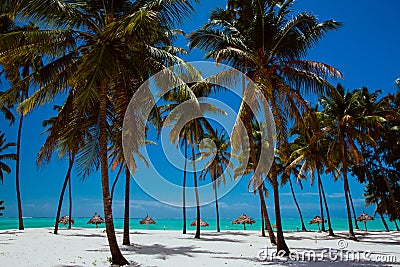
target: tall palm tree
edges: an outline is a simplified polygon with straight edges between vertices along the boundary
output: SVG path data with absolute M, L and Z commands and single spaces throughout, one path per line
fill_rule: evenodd
M 309 113 L 304 116 L 303 123 L 302 125 L 295 125 L 291 130 L 291 135 L 296 137 L 295 138 L 292 143 L 292 152 L 289 161 L 291 161 L 286 170 L 287 172 L 300 165 L 299 170 L 297 173 L 297 180 L 304 176 L 303 172 L 310 171 L 310 180 L 313 185 L 316 171 L 317 175 L 317 183 L 319 199 L 321 218 L 324 218 L 323 203 L 324 203 L 328 221 L 328 232 L 330 236 L 334 235 L 331 224 L 329 209 L 327 203 L 322 181 L 321 176 L 323 169 L 334 169 L 327 160 L 326 156 L 329 143 L 329 139 L 324 134 L 322 130 L 324 126 L 316 107 L 315 109 L 310 109 Z M 325 227 L 323 222 L 322 227 L 323 231 L 325 231 Z
M 187 151 L 189 146 L 191 147 L 195 194 L 196 202 L 196 211 L 197 221 L 195 238 L 200 238 L 200 203 L 197 185 L 197 173 L 195 169 L 195 163 L 197 155 L 194 148 L 199 144 L 200 140 L 205 136 L 206 132 L 210 133 L 214 133 L 212 126 L 203 115 L 207 112 L 213 113 L 217 113 L 225 115 L 224 111 L 212 105 L 202 102 L 198 102 L 197 98 L 208 96 L 212 91 L 213 86 L 207 83 L 197 82 L 185 84 L 187 86 L 180 86 L 164 94 L 164 99 L 168 102 L 164 105 L 158 107 L 159 112 L 163 120 L 165 126 L 173 125 L 169 137 L 170 141 L 184 147 L 185 160 L 184 164 L 183 185 L 183 233 L 186 234 L 186 183 Z M 189 108 L 184 110 L 177 108 L 179 105 L 186 102 L 191 104 Z
M 183 147 L 184 153 L 183 181 L 182 188 L 182 201 L 183 223 L 183 234 L 186 234 L 187 230 L 186 207 L 186 192 L 187 174 L 188 144 L 190 137 L 190 130 L 186 124 L 182 129 L 178 137 L 180 146 Z M 160 113 L 164 120 L 166 116 L 172 112 L 179 105 L 190 99 L 189 94 L 184 91 L 179 91 L 171 91 L 164 95 L 164 99 L 168 101 L 167 104 L 160 107 L 159 108 Z
M 328 125 L 324 131 L 332 138 L 328 153 L 331 160 L 333 154 L 340 155 L 341 170 L 343 178 L 346 206 L 348 215 L 349 233 L 349 238 L 355 240 L 356 240 L 353 229 L 349 196 L 348 169 L 349 163 L 360 164 L 362 160 L 362 157 L 356 145 L 356 142 L 363 142 L 374 143 L 374 140 L 368 135 L 362 132 L 359 128 L 359 126 L 365 118 L 362 112 L 362 106 L 359 101 L 359 92 L 349 93 L 351 92 L 345 92 L 345 89 L 339 84 L 336 89 L 329 92 L 326 96 L 322 96 L 321 101 L 323 109 L 322 112 L 322 119 Z M 337 147 L 339 151 L 335 151 Z
M 262 178 L 263 174 L 259 171 L 257 171 L 257 164 L 259 160 L 262 148 L 262 142 L 264 141 L 261 133 L 260 126 L 254 119 L 254 114 L 249 110 L 247 105 L 242 103 L 246 112 L 241 112 L 240 115 L 242 121 L 245 122 L 245 126 L 248 137 L 249 147 L 244 149 L 250 150 L 249 159 L 246 158 L 243 153 L 239 155 L 239 159 L 240 164 L 235 170 L 235 179 L 240 176 L 244 174 L 248 174 L 254 172 L 249 182 L 248 187 L 253 187 L 255 195 L 257 191 L 260 198 L 260 203 L 263 216 L 265 223 L 266 229 L 268 233 L 271 244 L 277 244 L 275 235 L 273 231 L 265 201 L 264 196 L 268 198 L 268 191 Z M 231 139 L 237 139 L 234 135 Z
M 212 133 L 212 128 L 208 121 L 203 117 L 193 119 L 186 123 L 184 127 L 179 134 L 176 131 L 181 127 L 180 121 L 186 121 L 185 115 L 192 117 L 191 111 L 180 115 L 176 114 L 174 119 L 176 122 L 172 129 L 170 133 L 170 137 L 171 142 L 175 142 L 180 139 L 176 136 L 181 136 L 184 132 L 184 138 L 188 144 L 191 148 L 193 171 L 194 186 L 196 203 L 196 221 L 197 219 L 195 238 L 200 238 L 200 202 L 198 190 L 198 183 L 196 167 L 195 163 L 196 163 L 198 153 L 196 153 L 196 147 L 199 143 L 201 139 L 205 136 L 207 129 Z M 201 109 L 200 114 L 202 114 L 206 111 Z M 206 104 L 205 109 L 210 108 L 210 106 Z M 218 109 L 211 108 L 212 111 L 217 111 Z
M 37 164 L 41 165 L 49 163 L 54 152 L 57 151 L 58 157 L 63 158 L 67 158 L 68 162 L 68 167 L 61 191 L 55 220 L 54 234 L 57 234 L 58 230 L 58 223 L 60 216 L 64 195 L 68 184 L 69 198 L 69 217 L 72 218 L 72 203 L 71 180 L 71 176 L 76 157 L 78 156 L 78 163 L 81 164 L 81 158 L 78 154 L 80 152 L 84 152 L 84 147 L 95 138 L 85 125 L 88 125 L 89 122 L 96 123 L 92 121 L 95 119 L 92 115 L 86 116 L 78 113 L 76 107 L 74 107 L 74 95 L 70 93 L 62 106 L 55 106 L 54 108 L 58 113 L 57 115 L 47 120 L 43 121 L 42 125 L 47 128 L 44 132 L 47 136 L 45 142 L 38 153 Z M 71 219 L 68 227 L 70 228 Z
M 38 29 L 31 34 L 24 32 L 25 39 L 21 42 L 15 42 L 21 35 L 7 35 L 0 44 L 2 55 L 10 54 L 29 43 L 30 50 L 40 54 L 52 54 L 48 64 L 29 77 L 28 81 L 40 84 L 40 88 L 27 100 L 20 107 L 23 112 L 27 112 L 33 108 L 50 100 L 56 95 L 66 89 L 75 91 L 77 106 L 81 113 L 88 112 L 92 109 L 98 110 L 98 122 L 103 201 L 107 235 L 113 263 L 122 265 L 128 263 L 119 250 L 115 236 L 108 180 L 108 163 L 107 150 L 109 122 L 107 118 L 107 110 L 113 95 L 118 95 L 119 84 L 132 84 L 132 79 L 146 77 L 152 71 L 157 71 L 163 68 L 165 63 L 176 62 L 180 60 L 163 48 L 171 44 L 169 36 L 174 23 L 179 22 L 193 10 L 192 1 L 181 0 L 175 1 L 91 1 L 87 2 L 79 1 L 38 1 L 22 1 L 20 16 L 42 25 L 46 30 Z M 16 88 L 14 86 L 8 96 L 12 95 Z M 140 70 L 135 66 L 141 66 Z
M 219 133 L 217 129 L 214 134 L 207 134 L 204 136 L 205 140 L 200 148 L 201 156 L 199 159 L 213 157 L 211 161 L 207 164 L 207 168 L 202 171 L 200 175 L 200 179 L 204 179 L 208 172 L 212 180 L 214 192 L 214 196 L 216 208 L 216 218 L 217 232 L 220 232 L 220 225 L 219 214 L 218 199 L 217 188 L 222 182 L 225 186 L 226 181 L 225 174 L 227 167 L 234 168 L 230 160 L 231 156 L 229 149 L 230 144 L 229 139 L 224 131 L 222 131 Z
M 4 107 L 10 107 L 20 103 L 27 99 L 29 94 L 29 84 L 21 82 L 28 76 L 31 71 L 34 71 L 42 65 L 40 55 L 25 50 L 22 55 L 19 53 L 15 53 L 6 55 L 0 59 L 0 64 L 6 77 L 9 81 L 11 85 L 20 84 L 16 92 L 0 105 L 5 112 Z M 7 34 L 11 35 L 25 31 L 35 30 L 36 28 L 31 24 L 27 26 L 17 26 L 15 20 L 20 4 L 18 1 L 3 1 L 0 5 L 0 12 L 1 17 L 0 22 L 0 34 Z M 23 230 L 24 228 L 20 187 L 21 143 L 24 114 L 20 111 L 18 111 L 19 115 L 16 145 L 16 155 L 17 155 L 15 171 L 15 177 L 17 201 L 18 213 L 19 229 Z
M 280 150 L 277 151 L 276 155 L 278 166 L 278 171 L 281 175 L 281 185 L 284 185 L 289 182 L 289 184 L 291 191 L 292 196 L 299 214 L 301 223 L 301 227 L 302 231 L 307 231 L 303 218 L 301 210 L 294 192 L 293 185 L 291 179 L 291 175 L 292 173 L 298 176 L 298 172 L 297 168 L 288 168 L 291 162 L 290 161 L 290 157 L 293 151 L 291 151 L 294 147 L 289 144 L 285 144 L 283 145 L 282 145 Z M 297 182 L 300 184 L 301 188 L 303 187 L 300 179 L 297 179 Z
M 16 154 L 14 153 L 6 153 L 7 150 L 12 147 L 16 146 L 16 144 L 14 143 L 7 143 L 7 141 L 4 133 L 0 132 L 0 182 L 3 183 L 4 179 L 4 173 L 9 174 L 11 173 L 11 168 L 7 165 L 5 161 L 8 160 L 16 160 L 17 158 Z
M 272 108 L 275 122 L 278 132 L 278 139 L 285 139 L 288 118 L 289 119 L 299 120 L 303 110 L 307 109 L 307 104 L 300 93 L 322 93 L 333 88 L 326 80 L 327 76 L 342 77 L 341 73 L 333 67 L 319 62 L 303 60 L 309 49 L 322 38 L 325 33 L 338 28 L 341 24 L 332 20 L 320 22 L 311 13 L 300 13 L 294 16 L 289 16 L 294 0 L 274 1 L 229 0 L 226 9 L 217 9 L 212 12 L 208 23 L 190 35 L 190 48 L 197 47 L 207 52 L 206 57 L 211 58 L 218 62 L 226 63 L 244 71 L 248 76 L 260 89 Z M 278 235 L 277 251 L 283 250 L 288 251 L 283 235 Z M 274 181 L 274 192 L 278 193 L 277 187 L 278 183 Z M 275 180 L 275 172 L 271 177 Z M 274 199 L 279 201 L 277 194 Z M 280 215 L 280 211 L 276 210 L 277 215 Z M 277 209 L 279 203 L 275 203 Z

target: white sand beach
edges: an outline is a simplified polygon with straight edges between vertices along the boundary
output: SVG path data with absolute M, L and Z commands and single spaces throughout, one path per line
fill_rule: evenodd
M 194 234 L 190 232 L 185 236 L 179 231 L 131 231 L 131 246 L 122 246 L 122 251 L 125 257 L 131 262 L 131 266 L 282 266 L 400 266 L 400 232 L 356 232 L 360 242 L 351 241 L 344 239 L 346 232 L 337 233 L 337 237 L 327 237 L 326 233 L 306 232 L 289 232 L 285 233 L 287 243 L 291 250 L 292 254 L 290 258 L 272 259 L 272 254 L 275 250 L 270 244 L 269 240 L 260 236 L 260 231 L 226 231 L 219 233 L 210 230 L 202 232 L 202 237 L 199 241 L 193 238 Z M 0 266 L 111 266 L 107 259 L 110 255 L 108 248 L 106 236 L 102 229 L 75 229 L 71 230 L 61 229 L 59 235 L 52 234 L 52 229 L 46 228 L 36 228 L 23 231 L 11 230 L 0 231 Z M 117 240 L 122 241 L 122 231 L 117 231 Z M 357 254 L 360 258 L 358 262 Z

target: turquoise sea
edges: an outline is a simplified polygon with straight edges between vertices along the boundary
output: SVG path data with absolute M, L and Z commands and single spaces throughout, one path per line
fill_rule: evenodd
M 164 225 L 166 230 L 181 230 L 183 224 L 182 219 L 158 219 L 153 217 L 157 224 L 148 226 L 148 230 L 164 230 Z M 24 222 L 25 228 L 46 228 L 54 226 L 54 218 L 24 218 Z M 13 229 L 18 229 L 18 218 L 10 218 L 0 217 L 0 230 Z M 295 231 L 297 226 L 301 229 L 300 219 L 295 218 L 284 218 L 282 221 L 284 231 Z M 231 222 L 236 218 L 228 218 L 224 219 L 220 219 L 221 230 L 243 230 L 243 225 L 232 225 Z M 344 231 L 348 229 L 346 218 L 331 218 L 333 230 Z M 380 218 L 375 218 L 375 220 L 367 223 L 368 230 L 384 230 L 384 227 Z M 72 227 L 87 228 L 95 228 L 95 226 L 86 224 L 90 218 L 74 218 L 75 223 Z M 139 222 L 142 218 L 132 218 L 130 221 L 130 229 L 135 230 L 142 230 L 146 229 L 146 225 L 140 225 Z M 252 225 L 246 225 L 247 230 L 261 230 L 261 219 L 254 218 L 256 222 Z M 205 221 L 210 225 L 207 227 L 203 227 L 204 230 L 212 230 L 216 229 L 216 223 L 214 218 L 205 218 Z M 114 221 L 116 229 L 123 229 L 123 218 L 115 218 Z M 317 225 L 307 225 L 306 226 L 308 230 L 319 230 Z M 189 225 L 194 220 L 187 220 L 187 230 L 193 230 L 196 228 Z M 395 230 L 395 225 L 387 220 L 386 220 L 391 230 Z M 364 224 L 358 222 L 360 229 L 364 229 Z M 311 218 L 306 218 L 305 222 L 311 221 Z M 273 218 L 270 223 L 275 224 L 275 222 Z M 104 228 L 104 224 L 98 226 Z M 60 229 L 65 226 L 60 225 Z

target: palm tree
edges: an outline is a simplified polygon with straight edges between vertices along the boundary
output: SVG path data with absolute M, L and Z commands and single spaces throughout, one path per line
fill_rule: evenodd
M 265 222 L 266 229 L 268 233 L 270 240 L 271 244 L 277 244 L 275 235 L 273 231 L 265 201 L 264 196 L 268 198 L 268 191 L 266 187 L 262 178 L 262 174 L 257 169 L 257 164 L 259 160 L 262 148 L 263 137 L 261 133 L 260 126 L 254 119 L 254 114 L 249 110 L 247 105 L 242 103 L 246 112 L 241 112 L 239 115 L 244 123 L 245 122 L 246 131 L 248 136 L 249 146 L 247 150 L 250 150 L 249 159 L 247 159 L 243 152 L 239 156 L 239 160 L 240 164 L 235 170 L 235 179 L 239 176 L 253 172 L 253 176 L 251 178 L 249 182 L 248 187 L 253 187 L 254 193 L 258 192 L 260 198 L 260 202 L 263 218 Z M 233 134 L 232 138 L 233 140 L 238 139 Z M 233 133 L 238 134 L 234 131 Z M 244 146 L 244 151 L 246 148 Z
M 6 109 L 22 102 L 28 98 L 29 90 L 29 85 L 28 85 L 22 81 L 29 75 L 30 71 L 34 71 L 42 65 L 40 55 L 24 50 L 23 55 L 19 54 L 10 54 L 6 55 L 0 59 L 0 64 L 2 67 L 6 77 L 12 85 L 20 84 L 15 93 L 0 105 L 3 111 L 3 112 L 8 110 Z M 14 21 L 19 7 L 19 3 L 11 1 L 3 1 L 0 5 L 1 18 L 0 27 L 0 34 L 7 34 L 12 35 L 24 31 L 30 31 L 35 29 L 35 27 L 31 25 L 21 27 L 16 25 Z M 18 212 L 19 230 L 23 230 L 24 228 L 20 187 L 20 173 L 21 143 L 24 114 L 19 111 L 19 116 L 16 145 L 16 153 L 17 157 L 16 162 L 15 175 L 17 202 Z M 14 120 L 13 116 L 8 112 L 4 114 L 9 117 L 12 116 L 12 121 Z
M 16 144 L 14 143 L 7 143 L 4 133 L 0 132 L 0 182 L 3 183 L 4 179 L 4 173 L 9 174 L 11 173 L 11 168 L 7 165 L 5 161 L 8 160 L 16 160 L 17 158 L 16 154 L 14 153 L 6 153 L 7 150 L 12 147 L 16 146 Z
M 321 217 L 324 221 L 323 202 L 324 203 L 328 221 L 328 232 L 330 236 L 334 235 L 331 225 L 330 215 L 322 182 L 321 174 L 325 165 L 325 169 L 334 169 L 327 160 L 326 156 L 329 143 L 329 139 L 324 134 L 322 130 L 324 126 L 316 107 L 315 109 L 310 110 L 303 120 L 303 124 L 294 126 L 291 131 L 291 135 L 296 137 L 291 145 L 292 151 L 289 161 L 292 161 L 288 166 L 286 171 L 290 171 L 299 164 L 299 170 L 297 173 L 297 178 L 298 180 L 304 176 L 303 172 L 310 171 L 311 176 L 309 181 L 313 184 L 316 171 L 317 174 L 317 183 Z M 324 223 L 322 223 L 322 231 L 325 231 Z
M 175 122 L 169 136 L 171 142 L 173 143 L 180 140 L 184 140 L 191 147 L 192 157 L 194 188 L 196 200 L 196 217 L 197 221 L 195 238 L 200 238 L 200 202 L 198 188 L 197 183 L 197 179 L 196 164 L 197 156 L 195 148 L 199 143 L 201 139 L 205 136 L 206 132 L 214 132 L 209 122 L 204 117 L 198 116 L 194 116 L 193 112 L 186 110 L 181 112 L 175 112 L 169 119 Z M 210 105 L 206 104 L 199 103 L 200 105 L 198 106 L 199 110 L 193 111 L 198 115 L 203 114 L 206 112 L 217 112 L 222 113 L 224 112 Z M 197 92 L 196 96 L 200 95 L 204 95 L 204 91 L 200 92 L 202 93 Z M 168 125 L 171 123 L 166 123 L 164 124 Z M 186 125 L 182 125 L 183 122 Z M 197 119 L 190 119 L 195 118 Z
M 98 124 L 103 200 L 107 234 L 113 263 L 122 265 L 128 263 L 119 250 L 115 236 L 108 180 L 108 163 L 107 150 L 109 122 L 107 118 L 107 110 L 113 95 L 117 95 L 121 84 L 125 86 L 146 76 L 152 71 L 157 71 L 163 68 L 165 63 L 176 62 L 180 60 L 163 48 L 171 44 L 170 34 L 174 23 L 179 21 L 193 10 L 191 1 L 180 0 L 176 1 L 141 1 L 137 2 L 125 1 L 92 1 L 88 2 L 74 1 L 22 1 L 20 15 L 46 28 L 51 25 L 49 30 L 38 29 L 30 33 L 24 32 L 25 39 L 21 42 L 15 42 L 21 35 L 7 35 L 0 46 L 3 55 L 14 53 L 20 48 L 29 44 L 30 49 L 38 54 L 49 54 L 53 55 L 48 64 L 29 77 L 28 81 L 40 84 L 40 88 L 27 100 L 19 107 L 23 112 L 27 112 L 50 99 L 67 88 L 74 91 L 76 95 L 75 101 L 80 112 L 85 113 L 93 109 L 98 111 Z M 9 92 L 8 97 L 16 90 L 15 86 Z M 140 70 L 134 66 L 141 66 Z
M 363 111 L 362 106 L 359 101 L 359 92 L 350 93 L 345 91 L 343 87 L 339 84 L 336 89 L 330 92 L 326 96 L 322 96 L 321 101 L 323 109 L 322 112 L 324 122 L 328 125 L 325 130 L 328 135 L 332 138 L 328 153 L 331 161 L 333 157 L 332 155 L 336 153 L 335 148 L 339 148 L 339 152 L 341 164 L 341 170 L 343 178 L 346 204 L 348 216 L 349 232 L 349 238 L 356 240 L 353 229 L 351 215 L 349 193 L 350 195 L 347 174 L 350 161 L 354 164 L 361 164 L 362 157 L 355 144 L 356 140 L 358 143 L 365 142 L 372 143 L 374 142 L 371 137 L 359 130 L 359 126 L 365 118 L 362 112 Z
M 185 125 L 182 129 L 178 139 L 180 140 L 179 143 L 180 146 L 183 147 L 184 153 L 184 164 L 183 173 L 182 196 L 182 201 L 183 223 L 183 234 L 186 234 L 187 230 L 186 207 L 186 193 L 187 171 L 188 144 L 190 136 L 190 129 Z M 190 96 L 183 91 L 170 91 L 164 95 L 164 99 L 169 102 L 165 105 L 159 107 L 160 114 L 165 117 L 175 109 L 179 105 L 190 99 Z
M 208 163 L 206 168 L 202 171 L 200 175 L 200 179 L 204 179 L 208 172 L 212 180 L 213 185 L 215 202 L 216 208 L 216 218 L 217 232 L 220 232 L 219 210 L 218 203 L 217 186 L 221 185 L 221 181 L 225 186 L 226 181 L 225 176 L 225 172 L 228 166 L 233 169 L 233 165 L 230 161 L 231 155 L 229 151 L 230 142 L 225 132 L 221 131 L 220 134 L 217 129 L 214 134 L 206 134 L 204 137 L 206 138 L 202 145 L 199 149 L 201 152 L 201 157 L 198 159 L 213 157 L 211 162 Z
M 42 122 L 43 127 L 49 127 L 43 132 L 48 134 L 45 142 L 38 153 L 37 164 L 41 165 L 49 163 L 54 152 L 57 151 L 58 157 L 63 158 L 64 157 L 68 159 L 68 167 L 61 191 L 55 220 L 54 234 L 57 234 L 58 230 L 58 223 L 60 216 L 64 196 L 67 185 L 68 185 L 69 197 L 69 218 L 72 218 L 72 203 L 71 180 L 71 175 L 76 157 L 80 151 L 84 151 L 84 147 L 93 139 L 92 133 L 83 127 L 95 118 L 86 116 L 81 116 L 74 105 L 74 95 L 70 94 L 62 106 L 55 106 L 54 109 L 59 113 L 55 116 Z M 81 157 L 79 157 L 78 162 L 81 166 Z M 69 225 L 69 230 L 71 227 L 71 219 Z
M 281 184 L 282 186 L 288 182 L 290 187 L 292 196 L 300 217 L 302 231 L 307 231 L 303 218 L 301 210 L 294 192 L 293 185 L 291 179 L 291 173 L 298 175 L 299 171 L 295 168 L 288 168 L 291 162 L 290 161 L 290 157 L 293 151 L 290 150 L 294 147 L 289 144 L 285 144 L 283 145 L 282 145 L 280 150 L 277 151 L 276 155 L 278 166 L 278 171 L 281 175 Z M 303 188 L 300 178 L 296 180 L 300 184 L 301 188 Z
M 381 92 L 380 90 L 370 93 L 368 88 L 364 87 L 358 90 L 361 104 L 363 108 L 363 117 L 365 117 L 365 121 L 360 127 L 364 132 L 370 136 L 376 141 L 382 136 L 381 133 L 382 129 L 385 129 L 384 123 L 389 120 L 399 120 L 400 115 L 394 108 L 390 107 L 390 100 L 384 98 L 378 101 L 378 97 Z M 381 173 L 393 204 L 398 215 L 400 218 L 400 208 L 396 200 L 383 166 L 381 158 L 378 156 L 378 152 L 376 146 L 372 146 L 375 158 L 379 165 Z M 367 143 L 363 142 L 360 144 L 362 152 L 365 152 Z
M 321 39 L 325 33 L 338 28 L 341 24 L 331 20 L 320 22 L 312 15 L 308 13 L 301 13 L 294 16 L 289 16 L 294 0 L 274 1 L 229 0 L 226 9 L 218 9 L 212 12 L 208 23 L 190 35 L 190 48 L 197 47 L 207 52 L 206 57 L 211 58 L 218 62 L 226 63 L 244 71 L 253 82 L 258 85 L 264 96 L 268 100 L 273 111 L 274 118 L 278 133 L 278 140 L 284 139 L 288 119 L 300 120 L 302 111 L 307 109 L 307 104 L 300 93 L 322 93 L 333 87 L 326 80 L 327 76 L 342 77 L 341 73 L 333 67 L 319 62 L 304 60 L 302 59 L 310 48 Z M 284 241 L 283 235 L 278 235 L 277 251 L 284 250 L 288 253 L 287 247 Z M 275 194 L 278 192 L 275 172 L 272 176 Z M 278 201 L 279 196 L 276 195 L 274 199 Z M 280 211 L 276 210 L 277 215 L 280 215 Z M 280 207 L 277 202 L 276 208 Z
M 197 185 L 197 173 L 195 167 L 196 156 L 195 147 L 205 135 L 207 133 L 214 133 L 214 130 L 203 114 L 207 112 L 212 113 L 217 113 L 225 115 L 224 111 L 212 105 L 202 102 L 198 102 L 197 98 L 208 96 L 212 91 L 213 85 L 201 82 L 187 83 L 186 86 L 181 86 L 165 93 L 163 97 L 168 103 L 157 108 L 163 120 L 163 125 L 169 126 L 173 124 L 169 137 L 170 141 L 184 147 L 185 160 L 184 164 L 183 191 L 183 233 L 186 234 L 186 194 L 185 196 L 186 182 L 187 152 L 189 144 L 191 146 L 194 181 L 194 185 L 196 201 L 196 211 L 197 221 L 195 238 L 200 238 L 200 203 Z M 177 108 L 183 102 L 190 103 L 190 107 L 184 110 Z

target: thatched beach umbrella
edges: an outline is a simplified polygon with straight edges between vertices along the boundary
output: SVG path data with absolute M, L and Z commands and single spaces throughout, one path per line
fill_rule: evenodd
M 364 210 L 363 212 L 357 219 L 357 221 L 363 221 L 365 226 L 365 230 L 367 231 L 367 227 L 366 222 L 370 220 L 374 220 L 374 218 L 365 213 L 364 214 Z
M 96 212 L 93 217 L 86 223 L 89 224 L 95 224 L 96 226 L 96 228 L 98 228 L 98 224 L 106 223 L 105 222 Z
M 60 224 L 64 224 L 65 228 L 67 224 L 69 224 L 70 219 L 69 216 L 63 216 L 63 217 L 59 219 L 58 223 Z M 74 221 L 71 217 L 71 224 L 74 224 Z
M 200 219 L 200 226 L 202 227 L 206 227 L 210 225 L 205 221 L 202 219 Z M 197 226 L 197 219 L 196 219 L 189 225 L 192 226 Z
M 235 220 L 231 222 L 233 223 L 231 224 L 243 224 L 244 226 L 244 230 L 246 230 L 246 226 L 244 225 L 249 224 L 251 225 L 256 222 L 252 219 L 248 217 L 244 214 L 242 215 Z
M 148 225 L 151 224 L 156 224 L 156 223 L 152 218 L 147 215 L 145 215 L 147 216 L 138 223 L 142 224 L 146 224 L 146 230 L 148 229 Z
M 327 221 L 325 219 L 324 222 L 320 216 L 316 216 L 309 222 L 307 223 L 310 224 L 318 224 L 318 228 L 320 232 L 320 223 L 325 222 Z

